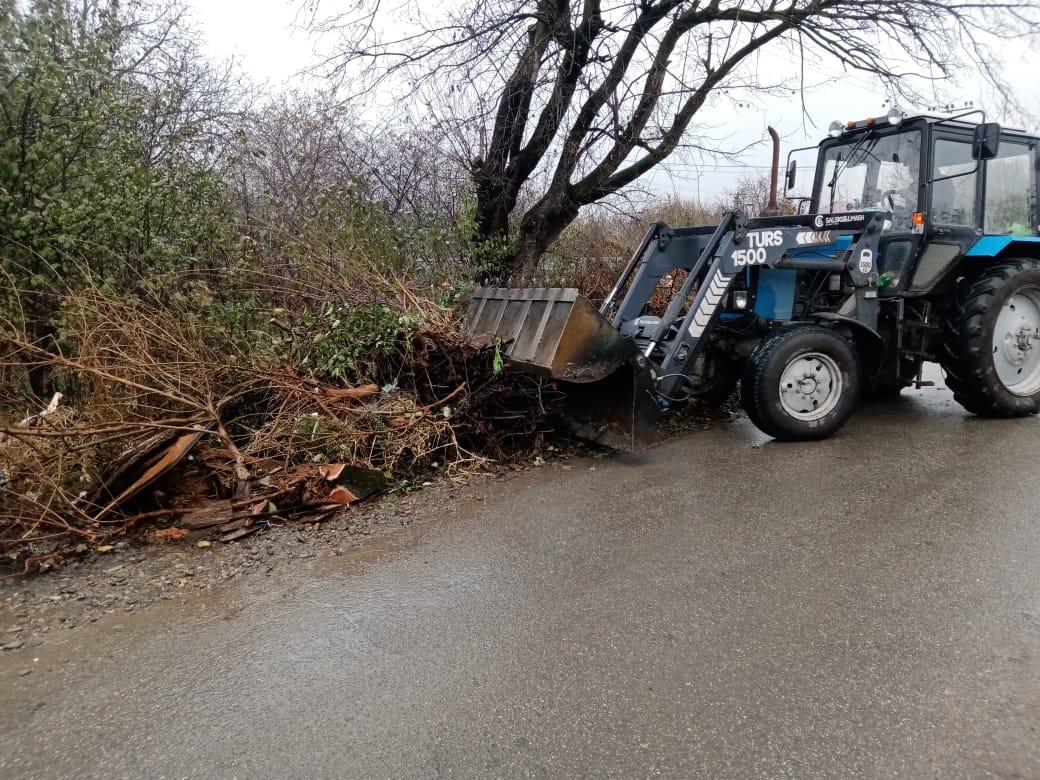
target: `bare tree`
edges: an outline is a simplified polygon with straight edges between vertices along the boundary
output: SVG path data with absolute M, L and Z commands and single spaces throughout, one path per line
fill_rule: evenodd
M 343 209 L 353 197 L 378 206 L 402 225 L 418 229 L 459 220 L 466 183 L 466 171 L 455 164 L 429 131 L 397 122 L 392 126 L 373 126 L 362 122 L 351 108 L 317 95 L 290 93 L 272 97 L 247 114 L 239 127 L 234 164 L 229 176 L 236 205 L 248 224 L 255 216 L 261 223 L 272 220 L 298 231 L 328 208 Z
M 755 57 L 762 51 L 787 55 L 796 81 L 805 79 L 815 63 L 827 60 L 880 79 L 897 95 L 913 98 L 914 78 L 938 82 L 966 63 L 1007 95 L 985 42 L 994 34 L 1036 36 L 1040 25 L 1040 6 L 1030 0 L 622 0 L 607 5 L 598 0 L 483 0 L 455 5 L 431 17 L 418 0 L 407 0 L 391 9 L 385 0 L 359 0 L 352 12 L 325 14 L 317 0 L 309 5 L 314 29 L 340 34 L 340 48 L 330 63 L 339 74 L 362 74 L 366 90 L 390 83 L 403 84 L 415 94 L 435 92 L 473 131 L 475 149 L 469 164 L 475 195 L 478 239 L 515 238 L 502 258 L 507 270 L 526 272 L 582 208 L 624 188 L 683 147 L 705 146 L 690 136 L 693 121 L 719 89 L 762 90 L 784 84 L 754 70 Z M 517 207 L 533 176 L 544 183 L 520 215 Z
M 765 212 L 769 205 L 771 183 L 769 175 L 744 175 L 738 179 L 733 190 L 729 194 L 728 202 L 724 197 L 719 203 L 719 210 L 735 209 L 749 216 L 756 217 L 761 215 Z M 797 204 L 782 198 L 777 205 L 781 214 L 792 214 L 797 213 Z

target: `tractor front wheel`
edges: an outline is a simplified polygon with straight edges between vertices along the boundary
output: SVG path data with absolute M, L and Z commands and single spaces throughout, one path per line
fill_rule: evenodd
M 940 357 L 946 376 L 946 384 L 953 391 L 954 397 L 967 411 L 982 417 L 1016 417 L 1036 413 L 1040 408 L 1040 262 L 1027 259 L 1007 260 L 993 266 L 973 280 L 964 284 L 958 295 L 955 311 L 946 323 L 944 348 Z
M 742 402 L 751 421 L 764 432 L 777 439 L 787 441 L 819 439 L 832 435 L 843 425 L 852 412 L 860 392 L 860 369 L 853 345 L 834 330 L 819 325 L 799 324 L 784 327 L 773 332 L 760 343 L 748 358 L 742 379 Z

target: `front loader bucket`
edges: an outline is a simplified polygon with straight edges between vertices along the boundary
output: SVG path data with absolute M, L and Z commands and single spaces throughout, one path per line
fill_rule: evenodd
M 569 431 L 579 437 L 614 449 L 626 451 L 640 448 L 656 442 L 659 437 L 658 423 L 661 416 L 661 410 L 654 393 L 652 380 L 646 368 L 633 361 L 625 364 L 607 378 L 591 383 L 559 382 L 558 387 L 566 393 L 566 405 L 564 423 Z
M 554 379 L 567 395 L 567 423 L 576 435 L 619 449 L 631 449 L 652 440 L 659 412 L 646 362 L 631 339 L 623 337 L 599 311 L 574 288 L 478 288 L 472 296 L 467 317 L 468 330 L 477 335 L 494 337 L 500 341 L 503 355 L 511 365 L 525 372 Z
M 586 383 L 602 380 L 636 355 L 635 344 L 629 339 L 622 337 L 591 303 L 572 288 L 478 288 L 472 296 L 467 317 L 468 328 L 475 334 L 492 336 L 502 341 L 503 354 L 511 363 L 527 372 L 569 382 Z

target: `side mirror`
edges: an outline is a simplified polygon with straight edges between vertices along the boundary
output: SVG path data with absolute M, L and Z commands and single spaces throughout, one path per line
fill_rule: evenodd
M 972 144 L 972 157 L 976 160 L 989 160 L 994 158 L 998 155 L 1001 128 L 999 123 L 984 123 L 977 126 L 974 132 Z
M 786 173 L 785 186 L 785 195 L 794 187 L 796 179 L 797 163 L 795 160 L 791 160 Z

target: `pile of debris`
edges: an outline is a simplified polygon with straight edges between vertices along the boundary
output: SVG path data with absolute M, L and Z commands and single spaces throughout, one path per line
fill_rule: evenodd
M 24 341 L 8 347 L 6 367 L 45 364 L 77 393 L 74 403 L 57 395 L 45 409 L 0 420 L 0 568 L 27 571 L 129 535 L 149 539 L 210 538 L 231 541 L 256 533 L 275 520 L 313 523 L 395 485 L 436 475 L 456 476 L 493 460 L 529 455 L 543 446 L 557 394 L 551 384 L 504 370 L 495 344 L 475 342 L 458 328 L 416 329 L 395 368 L 395 383 L 347 385 L 285 362 L 246 360 L 161 320 L 162 312 L 141 312 L 108 300 L 91 303 L 106 316 L 82 337 L 77 358 L 50 355 Z
M 282 463 L 257 459 L 205 444 L 203 430 L 184 433 L 161 433 L 124 454 L 106 481 L 80 503 L 96 524 L 103 524 L 108 517 L 119 516 L 128 527 L 143 521 L 177 517 L 176 533 L 169 529 L 153 538 L 170 539 L 203 529 L 216 528 L 222 542 L 233 541 L 256 532 L 277 519 L 313 523 L 384 490 L 388 479 L 382 471 L 340 463 L 324 465 L 302 464 L 289 469 Z

